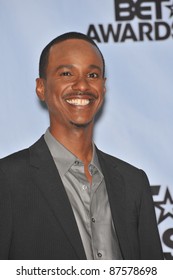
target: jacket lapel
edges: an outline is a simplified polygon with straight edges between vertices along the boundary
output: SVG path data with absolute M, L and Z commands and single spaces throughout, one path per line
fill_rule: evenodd
M 73 213 L 72 209 L 60 177 L 56 167 L 45 142 L 43 137 L 35 143 L 30 149 L 30 155 L 31 173 L 35 184 L 37 185 L 48 204 L 52 212 L 56 218 L 63 228 L 67 238 L 68 238 L 72 246 L 78 255 L 79 259 L 86 259 L 86 257 L 83 246 L 78 229 Z
M 124 259 L 130 259 L 131 253 L 128 240 L 127 230 L 128 230 L 126 226 L 126 217 L 125 192 L 125 186 L 123 178 L 123 176 L 119 173 L 116 162 L 114 158 L 98 150 L 97 149 L 97 153 L 104 177 L 107 189 L 112 215 L 113 220 L 120 246 L 122 254 Z

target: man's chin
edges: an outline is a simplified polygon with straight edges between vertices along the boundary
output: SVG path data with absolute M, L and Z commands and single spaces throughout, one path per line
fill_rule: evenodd
M 92 120 L 86 123 L 76 123 L 72 121 L 70 123 L 77 128 L 85 128 L 89 126 L 92 122 Z

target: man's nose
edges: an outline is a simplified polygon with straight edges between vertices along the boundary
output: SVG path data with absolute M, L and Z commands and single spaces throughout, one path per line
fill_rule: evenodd
M 72 89 L 74 90 L 85 91 L 89 89 L 89 84 L 87 80 L 87 77 L 79 77 L 73 82 Z

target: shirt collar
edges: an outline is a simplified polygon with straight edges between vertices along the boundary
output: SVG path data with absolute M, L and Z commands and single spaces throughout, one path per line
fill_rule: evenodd
M 54 160 L 59 172 L 61 176 L 64 176 L 65 174 L 71 167 L 77 161 L 83 163 L 79 159 L 64 146 L 57 140 L 53 137 L 49 130 L 50 129 L 47 129 L 45 134 L 44 137 L 46 143 Z M 96 149 L 94 143 L 93 144 L 93 156 L 90 164 L 94 165 L 101 173 L 101 169 L 100 166 L 96 152 Z

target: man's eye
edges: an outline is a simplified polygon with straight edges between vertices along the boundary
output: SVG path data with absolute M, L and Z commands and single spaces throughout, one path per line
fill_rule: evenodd
M 96 73 L 89 73 L 88 76 L 90 78 L 98 78 L 99 75 Z
M 63 72 L 59 75 L 62 76 L 71 76 L 71 73 L 67 71 L 65 72 Z

